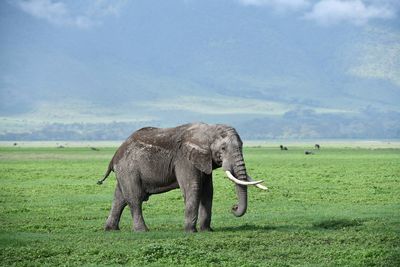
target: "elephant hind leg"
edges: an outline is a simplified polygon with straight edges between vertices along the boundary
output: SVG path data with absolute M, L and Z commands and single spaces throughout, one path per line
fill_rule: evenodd
M 138 200 L 131 201 L 130 200 L 128 204 L 130 207 L 131 213 L 133 220 L 133 230 L 135 231 L 142 232 L 149 231 L 149 230 L 144 221 L 144 220 L 142 212 L 142 202 L 144 202 L 140 199 L 136 199 Z
M 130 209 L 133 221 L 133 231 L 149 231 L 144 221 L 142 213 L 142 202 L 148 198 L 148 194 L 143 190 L 140 176 L 139 172 L 134 172 L 132 173 L 124 173 L 120 174 L 117 178 L 121 188 L 123 196 L 126 202 Z
M 119 230 L 119 223 L 121 215 L 123 210 L 127 204 L 123 197 L 121 190 L 120 185 L 117 183 L 114 195 L 114 199 L 112 205 L 110 213 L 107 219 L 104 227 L 106 231 L 113 230 Z

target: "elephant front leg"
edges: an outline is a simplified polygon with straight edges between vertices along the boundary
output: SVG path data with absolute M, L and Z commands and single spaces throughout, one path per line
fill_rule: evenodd
M 198 217 L 198 213 L 200 200 L 200 190 L 199 186 L 191 186 L 190 188 L 186 189 L 184 193 L 185 205 L 185 231 L 188 232 L 197 232 L 196 225 Z
M 208 175 L 204 177 L 202 187 L 200 199 L 199 214 L 200 226 L 200 230 L 203 231 L 213 231 L 211 227 L 212 206 L 213 196 L 213 192 L 212 175 Z
M 183 193 L 185 204 L 185 232 L 197 232 L 196 226 L 198 215 L 202 183 L 202 173 L 198 170 L 189 162 L 181 161 L 175 170 L 178 183 Z
M 198 179 L 192 180 L 185 179 L 184 181 L 179 181 L 180 187 L 183 193 L 185 205 L 185 232 L 197 232 L 196 225 L 198 217 L 198 213 L 200 200 L 200 182 Z

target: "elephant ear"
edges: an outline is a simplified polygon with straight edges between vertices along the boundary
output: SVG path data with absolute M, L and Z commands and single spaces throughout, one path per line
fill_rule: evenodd
M 207 142 L 200 142 L 200 140 L 191 140 L 189 141 L 183 142 L 183 147 L 182 148 L 183 154 L 188 160 L 192 162 L 195 167 L 199 170 L 207 174 L 211 174 L 212 170 L 212 158 L 211 151 Z

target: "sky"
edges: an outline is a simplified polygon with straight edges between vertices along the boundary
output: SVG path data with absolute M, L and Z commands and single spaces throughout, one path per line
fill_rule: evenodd
M 400 3 L 396 0 L 215 0 L 128 1 L 124 0 L 65 1 L 57 0 L 12 0 L 0 2 L 0 131 L 25 131 L 43 124 L 56 123 L 141 122 L 166 126 L 193 121 L 229 123 L 267 117 L 283 116 L 289 112 L 307 109 L 319 114 L 355 114 L 371 108 L 384 112 L 400 112 Z

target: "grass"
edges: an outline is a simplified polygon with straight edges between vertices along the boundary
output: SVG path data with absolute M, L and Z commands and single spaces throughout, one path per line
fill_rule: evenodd
M 146 233 L 135 233 L 131 231 L 131 218 L 128 209 L 123 214 L 119 232 L 103 232 L 103 225 L 110 209 L 115 183 L 113 174 L 101 187 L 95 183 L 102 176 L 115 149 L 105 147 L 96 152 L 88 148 L 35 148 L 1 147 L 0 152 L 0 264 L 4 266 L 65 265 L 117 265 L 158 266 L 168 265 L 221 266 L 287 266 L 291 265 L 310 266 L 400 266 L 400 149 L 329 148 L 316 151 L 315 155 L 303 155 L 304 148 L 300 147 L 284 151 L 269 147 L 246 148 L 244 152 L 248 171 L 255 178 L 264 178 L 270 190 L 265 192 L 253 187 L 249 189 L 249 206 L 247 215 L 236 219 L 229 211 L 236 198 L 233 185 L 225 178 L 220 170 L 214 171 L 214 200 L 212 225 L 215 231 L 211 233 L 187 234 L 183 232 L 183 200 L 179 190 L 153 196 L 144 205 L 145 220 L 151 231 Z

